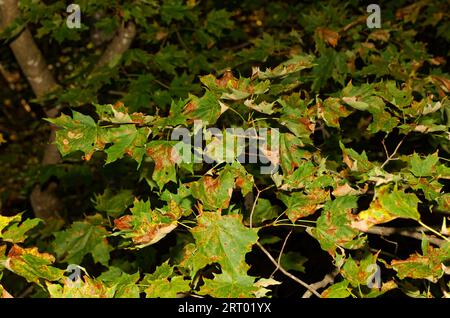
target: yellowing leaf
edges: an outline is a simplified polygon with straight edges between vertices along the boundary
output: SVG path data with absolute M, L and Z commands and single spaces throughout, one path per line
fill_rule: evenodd
M 67 278 L 64 281 L 63 286 L 46 282 L 47 288 L 49 292 L 51 298 L 113 298 L 116 290 L 114 286 L 108 286 L 99 280 L 94 279 L 84 276 L 82 280 L 81 278 L 74 282 Z
M 22 248 L 16 245 L 14 245 L 9 251 L 5 263 L 5 267 L 16 274 L 25 278 L 29 282 L 35 283 L 41 285 L 40 279 L 44 279 L 48 281 L 55 281 L 60 280 L 63 276 L 64 270 L 49 266 L 54 263 L 55 259 L 51 254 L 45 253 L 40 253 L 36 247 L 30 248 Z

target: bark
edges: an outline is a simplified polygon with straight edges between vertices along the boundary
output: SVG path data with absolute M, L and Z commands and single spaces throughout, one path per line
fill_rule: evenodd
M 28 28 L 25 27 L 20 34 L 11 41 L 9 45 L 20 67 L 30 84 L 35 95 L 39 98 L 44 96 L 54 90 L 58 85 L 47 64 L 41 52 L 37 46 Z M 45 220 L 51 218 L 59 218 L 59 213 L 63 207 L 56 193 L 57 188 L 57 184 L 53 182 L 42 188 L 39 184 L 34 187 L 30 196 L 30 200 L 35 216 Z M 99 60 L 94 70 L 107 65 L 128 50 L 136 34 L 136 28 L 134 23 L 131 21 L 121 27 Z M 4 0 L 0 2 L 0 14 L 1 22 L 0 26 L 4 28 L 14 21 L 21 14 L 18 6 L 18 0 Z M 56 128 L 52 124 L 48 143 L 45 147 L 42 161 L 42 165 L 56 164 L 60 162 L 61 158 L 54 142 L 56 134 Z M 45 111 L 46 116 L 50 118 L 56 118 L 59 114 L 59 109 L 56 107 Z
M 23 73 L 30 84 L 35 95 L 39 98 L 44 96 L 54 90 L 58 85 L 49 68 L 41 52 L 37 46 L 28 28 L 25 27 L 20 34 L 11 41 L 9 45 Z M 43 189 L 38 183 L 33 189 L 30 198 L 31 205 L 34 212 L 35 216 L 42 219 L 57 218 L 62 207 L 61 203 L 56 194 L 57 185 L 53 182 Z M 6 27 L 16 19 L 20 14 L 17 0 L 3 0 L 1 11 L 2 27 Z M 55 139 L 55 127 L 52 125 L 48 143 L 45 147 L 42 164 L 46 165 L 59 163 L 61 159 L 58 151 L 56 147 L 53 143 Z M 58 113 L 58 109 L 54 108 L 45 111 L 47 117 L 56 117 Z
M 135 24 L 131 21 L 121 26 L 118 30 L 116 35 L 110 43 L 97 63 L 94 71 L 101 67 L 106 66 L 124 53 L 128 50 L 136 34 L 136 28 Z

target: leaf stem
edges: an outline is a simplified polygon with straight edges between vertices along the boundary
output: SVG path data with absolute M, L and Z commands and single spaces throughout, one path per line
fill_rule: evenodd
M 425 228 L 435 234 L 448 242 L 450 242 L 450 239 L 440 233 L 434 229 L 426 225 L 426 224 L 419 220 L 418 223 Z

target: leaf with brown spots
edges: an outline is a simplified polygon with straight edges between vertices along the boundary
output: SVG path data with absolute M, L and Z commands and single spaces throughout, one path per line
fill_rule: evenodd
M 37 247 L 29 248 L 22 248 L 15 244 L 9 251 L 4 266 L 9 270 L 20 276 L 24 277 L 28 282 L 37 284 L 42 286 L 40 279 L 43 279 L 49 281 L 56 281 L 61 279 L 65 271 L 49 265 L 54 264 L 55 260 L 53 255 L 46 253 L 40 253 Z
M 359 231 L 351 227 L 351 223 L 354 219 L 351 210 L 357 207 L 357 196 L 343 196 L 335 199 L 335 200 L 326 202 L 321 215 L 317 220 L 316 227 L 312 229 L 308 229 L 308 232 L 319 241 L 321 247 L 331 255 L 335 255 L 335 251 L 338 246 L 349 249 L 357 249 L 362 247 L 366 241 L 366 237 L 362 235 Z
M 338 43 L 340 36 L 338 32 L 331 30 L 327 28 L 317 28 L 316 33 L 317 31 L 318 36 L 329 45 L 335 48 Z
M 377 261 L 378 253 L 374 254 L 367 252 L 364 255 L 353 258 L 350 256 L 345 262 L 342 268 L 341 272 L 342 276 L 350 282 L 354 287 L 361 285 L 367 285 L 373 276 L 376 267 L 374 267 Z
M 86 158 L 90 158 L 96 150 L 102 150 L 105 144 L 97 143 L 97 139 L 101 139 L 101 131 L 91 116 L 84 115 L 76 111 L 72 111 L 73 118 L 64 114 L 57 118 L 50 118 L 45 119 L 62 129 L 56 130 L 56 138 L 55 142 L 59 150 L 63 156 L 78 151 L 82 151 L 85 155 Z
M 417 254 L 418 253 L 411 255 L 407 260 L 392 260 L 391 265 L 397 272 L 397 276 L 401 279 L 408 277 L 416 279 L 426 279 L 432 282 L 438 282 L 436 281 L 444 275 L 444 262 L 448 262 L 450 259 L 450 243 L 447 242 L 439 248 L 435 248 L 426 242 L 425 243 L 425 248 L 423 248 L 423 255 Z
M 314 214 L 317 210 L 321 208 L 326 201 L 330 199 L 329 192 L 318 188 L 317 190 L 310 192 L 312 193 L 305 194 L 301 192 L 294 192 L 289 195 L 285 194 L 279 194 L 278 198 L 279 197 L 287 207 L 285 212 L 289 219 L 294 222 L 301 218 Z
M 190 101 L 185 105 L 182 114 L 192 121 L 195 120 L 202 120 L 205 125 L 210 124 L 214 124 L 217 120 L 221 114 L 221 107 L 218 98 L 210 91 L 206 91 L 204 95 L 200 98 L 192 95 L 189 96 Z
M 194 182 L 190 183 L 190 187 L 192 195 L 194 198 L 201 201 L 205 210 L 215 210 L 229 207 L 229 204 L 235 183 L 235 177 L 229 169 L 223 169 L 217 177 L 206 175 Z
M 293 73 L 299 72 L 299 71 L 313 67 L 315 64 L 313 63 L 314 57 L 310 55 L 296 55 L 289 60 L 284 62 L 277 66 L 273 69 L 268 68 L 263 72 L 257 67 L 252 68 L 252 78 L 267 79 L 275 78 L 279 77 L 283 78 Z
M 149 157 L 153 160 L 155 164 L 154 169 L 152 174 L 152 178 L 156 183 L 160 189 L 167 183 L 170 181 L 176 182 L 176 173 L 175 164 L 179 162 L 181 158 L 177 150 L 174 146 L 177 142 L 156 141 L 152 141 L 146 145 L 146 152 Z
M 141 201 L 136 199 L 134 202 L 134 206 L 130 209 L 132 213 L 131 215 L 126 215 L 114 220 L 115 227 L 120 231 L 113 234 L 114 235 L 119 235 L 127 239 L 131 239 L 134 245 L 134 248 L 140 248 L 157 243 L 177 227 L 177 221 L 182 215 L 183 209 L 173 209 L 169 211 L 164 211 L 160 209 L 151 210 L 150 205 L 150 201 Z
M 79 279 L 73 283 L 69 278 L 65 278 L 63 286 L 46 282 L 47 288 L 51 298 L 113 298 L 116 291 L 116 286 L 108 286 L 98 279 L 94 279 L 84 275 L 83 279 Z

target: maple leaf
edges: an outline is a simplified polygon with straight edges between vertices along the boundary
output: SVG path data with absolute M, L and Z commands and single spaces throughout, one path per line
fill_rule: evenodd
M 136 199 L 134 202 L 134 206 L 130 209 L 132 213 L 131 215 L 126 215 L 114 220 L 115 227 L 120 231 L 115 233 L 114 235 L 119 235 L 125 238 L 131 238 L 136 248 L 140 248 L 157 243 L 169 233 L 173 231 L 177 226 L 177 221 L 181 216 L 182 210 L 175 210 L 165 211 L 158 209 L 152 211 L 150 208 L 150 201 L 141 201 Z

